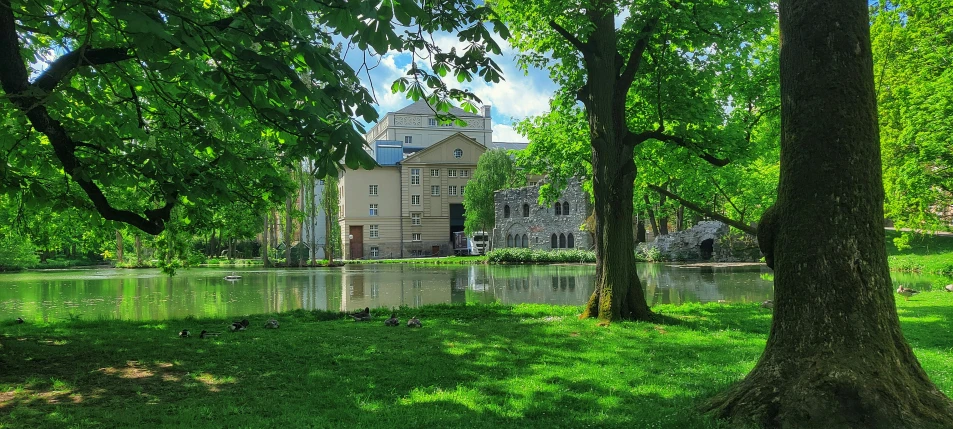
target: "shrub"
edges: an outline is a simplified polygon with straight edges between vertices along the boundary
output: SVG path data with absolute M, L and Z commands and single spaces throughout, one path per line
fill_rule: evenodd
M 0 238 L 0 271 L 7 270 L 18 270 L 34 266 L 39 262 L 39 258 L 35 253 L 35 249 L 31 241 L 26 237 L 22 237 L 10 235 L 6 235 Z
M 577 249 L 553 250 L 546 250 L 523 248 L 503 248 L 490 251 L 487 255 L 487 261 L 490 263 L 590 263 L 595 262 L 595 253 L 592 251 Z

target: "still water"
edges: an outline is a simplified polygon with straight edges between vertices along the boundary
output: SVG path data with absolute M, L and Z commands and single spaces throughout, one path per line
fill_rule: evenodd
M 0 321 L 20 316 L 30 320 L 55 320 L 78 316 L 87 319 L 161 320 L 191 316 L 209 318 L 287 311 L 295 309 L 347 311 L 365 308 L 409 306 L 443 303 L 536 303 L 583 305 L 592 292 L 595 273 L 593 265 L 510 266 L 419 266 L 384 264 L 378 265 L 350 265 L 340 268 L 273 270 L 254 269 L 236 270 L 239 280 L 226 280 L 225 276 L 234 273 L 231 269 L 207 268 L 180 270 L 175 277 L 169 277 L 156 270 L 63 270 L 0 275 Z M 773 291 L 768 269 L 761 266 L 706 267 L 659 264 L 639 264 L 639 273 L 649 304 L 719 301 L 740 302 L 759 302 L 772 297 Z M 907 284 L 917 286 L 911 279 Z

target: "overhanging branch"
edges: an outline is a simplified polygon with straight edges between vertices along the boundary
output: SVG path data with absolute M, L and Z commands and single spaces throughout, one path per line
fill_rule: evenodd
M 653 139 L 669 143 L 692 150 L 699 151 L 697 155 L 707 162 L 715 166 L 720 167 L 730 164 L 731 160 L 727 158 L 719 158 L 697 148 L 698 146 L 681 137 L 668 135 L 664 133 L 661 127 L 658 130 L 646 131 L 639 133 L 631 133 L 627 135 L 624 141 L 626 145 L 636 146 L 648 140 Z
M 574 35 L 568 32 L 568 31 L 553 20 L 552 20 L 547 24 L 552 28 L 564 38 L 572 45 L 581 53 L 583 54 L 584 58 L 589 58 L 591 53 L 587 45 L 582 42 Z
M 657 192 L 660 194 L 678 201 L 685 207 L 686 207 L 693 211 L 713 218 L 753 236 L 757 236 L 757 230 L 754 228 L 736 220 L 734 220 L 705 209 L 659 186 L 649 184 L 648 187 L 652 190 Z
M 133 58 L 128 47 L 100 48 L 95 49 L 86 47 L 77 49 L 61 56 L 51 63 L 48 69 L 38 76 L 34 83 L 37 88 L 50 92 L 66 77 L 75 69 L 82 66 L 91 66 L 114 63 Z

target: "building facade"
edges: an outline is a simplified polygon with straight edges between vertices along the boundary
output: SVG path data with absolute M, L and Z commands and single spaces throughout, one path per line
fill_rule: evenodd
M 462 127 L 455 124 L 442 124 L 438 123 L 434 109 L 425 100 L 421 99 L 406 107 L 394 112 L 388 112 L 370 131 L 365 134 L 365 139 L 373 154 L 377 141 L 398 141 L 408 148 L 426 148 L 456 133 L 461 133 L 485 147 L 490 147 L 492 140 L 492 130 L 491 107 L 487 105 L 482 107 L 482 115 L 473 114 L 456 107 L 451 108 L 449 113 L 465 121 L 466 125 Z
M 548 250 L 561 249 L 592 249 L 593 243 L 591 235 L 581 229 L 591 210 L 588 196 L 578 179 L 571 179 L 558 201 L 550 205 L 542 206 L 538 204 L 540 185 L 497 191 L 494 195 L 496 225 L 493 231 L 493 248 L 518 247 Z

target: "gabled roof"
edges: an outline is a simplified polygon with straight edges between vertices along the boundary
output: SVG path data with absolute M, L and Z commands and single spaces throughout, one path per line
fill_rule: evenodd
M 395 112 L 399 114 L 407 114 L 430 115 L 434 114 L 434 108 L 428 104 L 426 100 L 422 98 L 414 103 Z M 467 112 L 460 108 L 456 107 L 451 107 L 448 113 L 458 117 L 483 117 L 480 115 Z
M 450 141 L 459 137 L 465 141 L 482 149 L 485 151 L 487 148 L 476 140 L 466 135 L 461 132 L 457 132 L 452 135 L 437 142 L 409 156 L 401 161 L 401 163 L 405 163 L 421 156 L 426 153 L 427 153 L 436 148 L 442 146 Z

